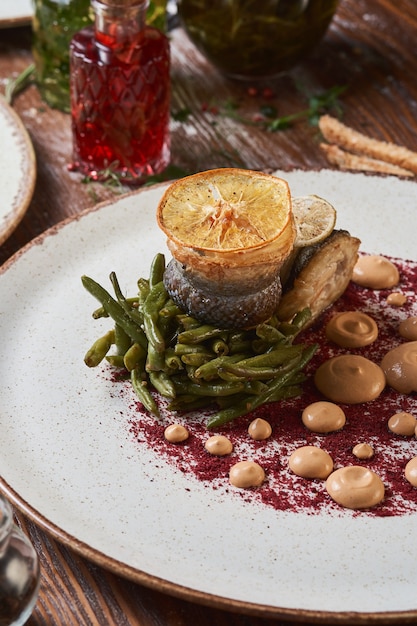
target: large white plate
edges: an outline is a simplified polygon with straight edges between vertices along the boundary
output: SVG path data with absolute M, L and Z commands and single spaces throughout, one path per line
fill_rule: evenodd
M 13 27 L 29 24 L 31 21 L 33 13 L 33 7 L 32 0 L 1 0 L 0 7 L 0 28 Z
M 19 116 L 7 103 L 4 98 L 0 97 L 0 187 L 1 191 L 0 214 L 0 245 L 5 241 L 17 226 L 25 214 L 33 194 L 36 177 L 36 164 L 34 150 L 29 136 Z
M 16 505 L 62 541 L 93 560 L 132 579 L 189 599 L 259 614 L 357 623 L 356 619 L 398 621 L 417 616 L 416 582 L 417 578 L 417 517 L 413 515 L 381 518 L 362 515 L 312 515 L 275 511 L 231 495 L 221 488 L 212 490 L 164 463 L 151 449 L 138 454 L 138 448 L 127 434 L 123 416 L 125 401 L 111 393 L 112 383 L 82 364 L 85 349 L 99 332 L 91 320 L 92 297 L 81 288 L 80 276 L 85 273 L 106 284 L 110 270 L 116 271 L 125 289 L 141 275 L 146 275 L 155 251 L 166 251 L 164 240 L 155 223 L 155 207 L 165 187 L 159 186 L 124 197 L 63 224 L 35 242 L 8 263 L 0 275 L 1 302 L 0 329 L 2 356 L 0 361 L 1 423 L 0 485 Z M 364 251 L 416 259 L 415 238 L 417 187 L 414 182 L 329 171 L 283 173 L 295 195 L 315 193 L 334 203 L 338 210 L 338 225 L 362 237 Z

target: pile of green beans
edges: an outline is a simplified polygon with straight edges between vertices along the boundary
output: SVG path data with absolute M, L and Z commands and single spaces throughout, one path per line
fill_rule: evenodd
M 158 253 L 152 261 L 149 278 L 138 279 L 136 296 L 128 298 L 123 295 L 115 272 L 109 274 L 114 296 L 90 277 L 82 276 L 82 282 L 87 291 L 99 301 L 101 306 L 93 312 L 93 318 L 110 317 L 114 323 L 113 328 L 96 340 L 86 354 L 84 360 L 89 367 L 95 367 L 105 359 L 112 365 L 129 373 L 132 386 L 139 399 L 148 411 L 158 416 L 158 407 L 152 394 L 152 388 L 169 400 L 169 408 L 174 411 L 191 411 L 217 404 L 218 411 L 207 420 L 208 429 L 220 427 L 264 404 L 300 395 L 305 377 L 303 370 L 312 357 L 317 345 L 294 344 L 294 339 L 304 327 L 310 316 L 309 309 L 302 310 L 291 323 L 280 323 L 275 317 L 249 330 L 226 330 L 200 322 L 183 312 L 170 298 L 163 284 L 166 257 Z

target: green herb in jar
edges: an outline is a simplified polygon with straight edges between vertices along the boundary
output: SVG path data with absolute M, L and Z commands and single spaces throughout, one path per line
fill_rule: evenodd
M 311 51 L 324 35 L 332 19 L 338 4 L 337 0 L 179 0 L 178 9 L 181 20 L 190 38 L 204 55 L 221 71 L 227 75 L 238 78 L 260 78 L 278 74 L 291 68 Z
M 70 111 L 69 85 L 69 45 L 73 34 L 92 22 L 92 15 L 90 11 L 90 0 L 34 0 L 33 32 L 33 53 L 36 69 L 36 79 L 42 98 L 49 106 L 68 112 Z

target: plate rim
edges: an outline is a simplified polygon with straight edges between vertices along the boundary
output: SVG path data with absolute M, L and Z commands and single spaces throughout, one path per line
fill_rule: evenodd
M 367 624 L 397 624 L 408 623 L 410 619 L 417 619 L 417 610 L 413 611 L 357 612 L 349 611 L 337 612 L 323 611 L 278 607 L 228 598 L 190 588 L 180 584 L 169 581 L 126 564 L 92 547 L 60 528 L 45 517 L 35 508 L 28 504 L 0 475 L 0 490 L 18 510 L 53 538 L 82 557 L 111 572 L 135 583 L 182 600 L 193 602 L 211 608 L 257 617 L 269 619 L 290 619 L 294 621 L 307 621 L 308 623 L 333 624 L 336 618 L 338 624 L 357 626 L 358 623 Z
M 37 167 L 35 150 L 29 134 L 20 116 L 6 100 L 2 95 L 0 98 L 0 111 L 5 113 L 5 116 L 10 120 L 18 134 L 19 148 L 23 155 L 24 167 L 21 171 L 22 179 L 19 186 L 18 195 L 18 201 L 15 206 L 11 206 L 4 220 L 0 220 L 0 245 L 2 245 L 10 236 L 22 220 L 28 209 L 34 193 L 37 175 Z
M 337 622 L 341 624 L 392 624 L 405 623 L 417 618 L 417 610 L 372 612 L 352 611 L 324 611 L 279 607 L 229 598 L 185 586 L 159 577 L 127 564 L 87 544 L 49 520 L 38 510 L 24 499 L 4 478 L 0 475 L 0 490 L 19 511 L 52 537 L 81 556 L 90 560 L 99 566 L 136 583 L 183 600 L 194 602 L 212 608 L 265 618 L 286 619 L 324 624 Z M 91 214 L 122 200 L 127 197 L 137 196 L 157 187 L 167 186 L 173 181 L 165 181 L 149 187 L 144 187 L 121 194 L 111 200 L 107 199 L 95 205 L 86 208 L 74 215 L 68 216 L 31 240 L 15 253 L 0 266 L 0 275 L 4 273 L 35 245 L 42 244 L 44 240 L 56 234 L 67 225 L 76 222 Z M 321 168 L 317 170 L 293 168 L 287 173 L 319 171 L 342 172 L 327 168 Z M 369 178 L 387 178 L 383 175 L 368 174 Z M 346 172 L 351 176 L 355 176 L 354 172 Z
M 0 29 L 12 28 L 30 25 L 33 17 L 33 12 L 30 1 L 24 2 L 21 8 L 22 10 L 14 14 L 16 15 L 9 15 L 5 16 L 0 14 Z

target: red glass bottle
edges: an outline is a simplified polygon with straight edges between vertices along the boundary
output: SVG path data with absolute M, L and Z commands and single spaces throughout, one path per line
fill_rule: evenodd
M 74 168 L 97 180 L 105 179 L 110 172 L 118 175 L 126 183 L 142 183 L 148 176 L 161 172 L 168 165 L 170 157 L 169 125 L 170 109 L 170 64 L 169 41 L 163 33 L 145 24 L 147 0 L 91 0 L 95 16 L 95 24 L 80 31 L 73 37 L 70 47 L 70 81 Z

